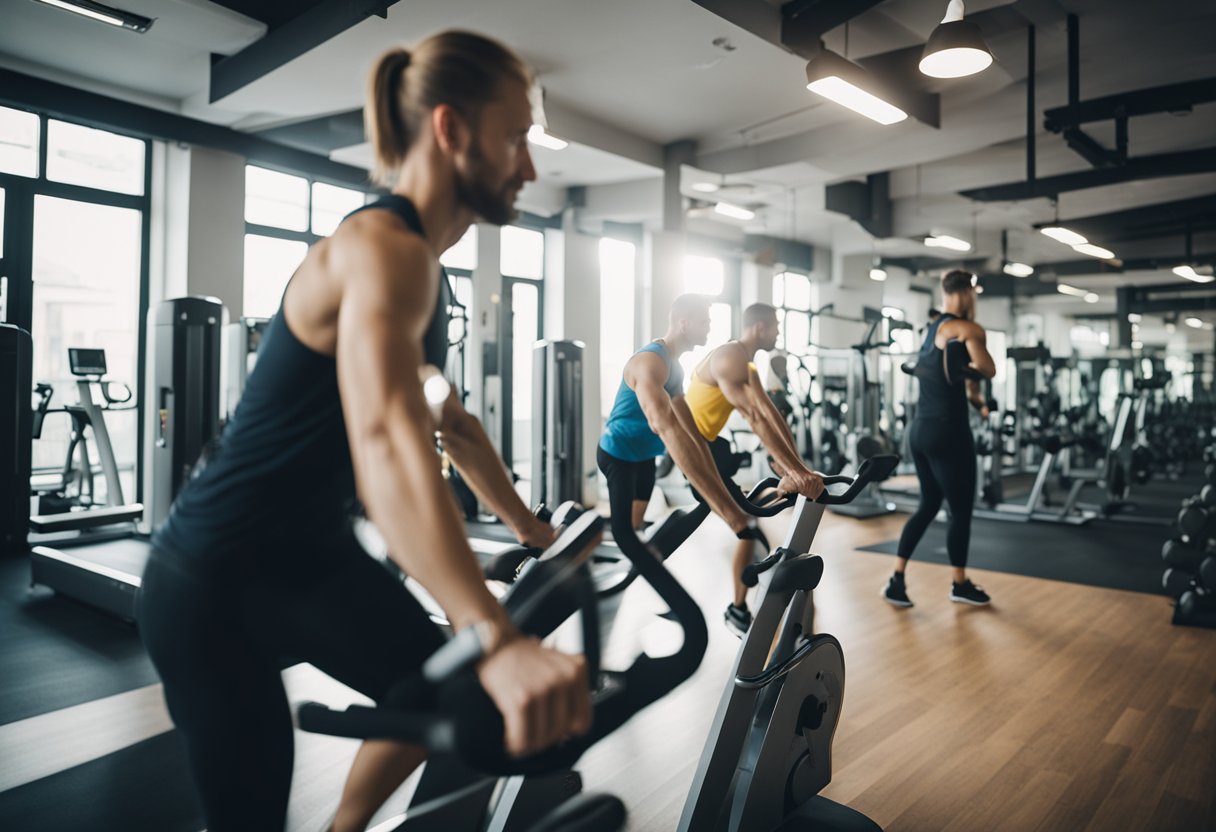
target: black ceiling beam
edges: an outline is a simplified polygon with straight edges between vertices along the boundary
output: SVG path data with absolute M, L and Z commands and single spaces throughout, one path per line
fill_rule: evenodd
M 1071 127 L 1063 131 L 1062 135 L 1070 148 L 1096 168 L 1110 167 L 1120 165 L 1126 162 L 1126 154 L 1122 155 L 1105 147 L 1079 128 Z
M 1130 159 L 1122 166 L 1069 173 L 1050 177 L 1041 177 L 1032 182 L 1016 182 L 971 189 L 961 192 L 962 196 L 978 201 L 1015 201 L 1057 196 L 1061 193 L 1138 180 L 1212 172 L 1216 170 L 1216 147 L 1162 154 Z
M 790 0 L 781 6 L 783 41 L 788 31 L 792 38 L 803 41 L 820 39 L 823 35 L 835 28 L 848 22 L 882 2 L 882 0 Z
M 334 183 L 361 188 L 369 187 L 368 171 L 333 161 L 328 158 L 225 127 L 0 68 L 0 103 L 75 121 L 97 128 L 148 138 L 182 142 L 228 151 L 255 162 L 324 179 Z
M 1108 213 L 1034 224 L 1035 229 L 1057 225 L 1063 225 L 1099 242 L 1166 237 L 1185 233 L 1188 226 L 1193 231 L 1205 231 L 1216 225 L 1216 194 L 1145 206 Z
M 1189 111 L 1193 105 L 1216 101 L 1216 77 L 1165 85 L 1106 96 L 1079 102 L 1073 107 L 1067 105 L 1046 110 L 1044 114 L 1044 125 L 1047 130 L 1057 133 L 1082 124 L 1116 119 L 1121 113 L 1126 117 L 1138 116 L 1166 112 Z
M 1188 258 L 1181 252 L 1174 256 L 1162 256 L 1126 259 L 1115 263 L 1088 258 L 1083 259 L 1050 263 L 1041 263 L 1035 266 L 1037 273 L 1050 274 L 1061 276 L 1096 274 L 1118 274 L 1133 271 L 1145 271 L 1166 270 L 1187 263 L 1216 263 L 1216 252 L 1201 253 Z M 1191 283 L 1196 286 L 1207 285 Z
M 1190 311 L 1216 310 L 1216 284 L 1198 284 L 1189 281 L 1187 283 L 1134 287 L 1127 287 L 1120 290 L 1126 293 L 1128 310 L 1142 314 L 1165 314 Z
M 213 56 L 210 78 L 209 102 L 215 103 L 343 32 L 373 15 L 386 17 L 387 11 L 398 0 L 325 0 L 269 32 L 254 43 L 230 56 Z
M 869 175 L 865 182 L 853 180 L 829 185 L 825 188 L 825 209 L 843 214 L 858 222 L 866 231 L 876 238 L 887 238 L 893 235 L 893 205 L 890 195 L 889 183 L 890 175 L 888 171 Z

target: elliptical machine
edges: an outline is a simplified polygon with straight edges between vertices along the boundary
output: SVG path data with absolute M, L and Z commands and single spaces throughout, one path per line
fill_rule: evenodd
M 753 587 L 767 574 L 751 627 L 743 640 L 718 707 L 679 824 L 679 832 L 761 832 L 802 829 L 879 832 L 880 827 L 863 814 L 817 794 L 831 779 L 831 744 L 841 712 L 844 689 L 843 649 L 836 637 L 813 633 L 812 592 L 823 574 L 824 562 L 809 551 L 826 506 L 849 503 L 873 483 L 888 478 L 900 460 L 897 455 L 878 455 L 862 461 L 856 477 L 826 476 L 825 485 L 848 484 L 841 494 L 824 493 L 816 502 L 799 496 L 763 506 L 745 506 L 752 513 L 769 517 L 796 503 L 795 513 L 784 544 L 767 558 L 746 568 L 743 581 Z

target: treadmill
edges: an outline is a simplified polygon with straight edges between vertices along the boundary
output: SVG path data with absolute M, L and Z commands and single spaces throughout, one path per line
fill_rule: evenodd
M 153 529 L 160 525 L 206 443 L 220 430 L 220 354 L 223 326 L 228 315 L 221 302 L 214 298 L 190 297 L 167 300 L 149 313 L 154 400 L 148 414 L 154 440 L 149 462 L 153 469 L 149 511 L 139 504 L 122 505 L 115 461 L 101 409 L 92 401 L 91 388 L 93 377 L 105 372 L 103 352 L 99 350 L 70 350 L 70 357 L 81 395 L 81 407 L 89 411 L 90 425 L 108 483 L 107 492 L 120 503 L 100 508 L 31 517 L 31 584 L 44 586 L 124 620 L 135 622 L 135 601 L 150 550 L 149 538 L 137 530 L 135 522 L 143 516 Z M 126 524 L 116 535 L 115 526 Z

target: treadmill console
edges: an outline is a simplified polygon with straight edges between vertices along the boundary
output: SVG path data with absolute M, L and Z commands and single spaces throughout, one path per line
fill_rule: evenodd
M 102 376 L 106 374 L 107 370 L 105 351 L 101 349 L 69 348 L 69 362 L 71 374 L 79 376 Z

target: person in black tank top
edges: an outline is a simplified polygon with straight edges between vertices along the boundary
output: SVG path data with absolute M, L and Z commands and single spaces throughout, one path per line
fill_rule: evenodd
M 481 683 L 504 716 L 506 747 L 514 754 L 531 754 L 590 728 L 585 662 L 520 637 L 485 584 L 435 453 L 435 430 L 441 431 L 448 454 L 478 495 L 527 545 L 548 546 L 555 533 L 523 505 L 485 432 L 454 398 L 428 402 L 421 382 L 445 364 L 450 289 L 437 257 L 460 238 L 475 217 L 499 226 L 511 220 L 518 191 L 536 176 L 528 150 L 530 72 L 513 52 L 496 42 L 465 32 L 435 34 L 411 52 L 396 48 L 378 59 L 372 73 L 366 110 L 380 179 L 392 193 L 348 216 L 332 237 L 314 245 L 285 291 L 241 400 L 210 461 L 198 467 L 157 533 L 137 603 L 140 633 L 162 681 L 170 714 L 183 739 L 208 830 L 283 830 L 286 820 L 293 762 L 292 719 L 280 672 L 287 660 L 304 661 L 378 702 L 443 643 L 443 636 L 403 584 L 359 547 L 348 517 L 356 496 L 385 538 L 392 559 L 435 597 L 456 629 L 473 628 L 487 655 L 477 667 Z M 364 829 L 377 809 L 424 757 L 421 749 L 398 743 L 366 742 L 356 756 L 331 830 Z
M 947 550 L 954 573 L 950 597 L 955 602 L 982 605 L 990 602 L 989 596 L 965 576 L 976 487 L 976 455 L 969 419 L 968 402 L 981 408 L 985 406 L 976 381 L 948 380 L 945 370 L 943 349 L 949 341 L 961 341 L 967 348 L 973 367 L 990 380 L 995 374 L 995 365 L 987 350 L 984 329 L 974 322 L 976 277 L 967 271 L 949 271 L 942 278 L 943 312 L 927 326 L 925 339 L 916 363 L 919 392 L 914 419 L 909 429 L 909 443 L 920 487 L 919 506 L 903 528 L 899 543 L 897 568 L 884 590 L 884 599 L 900 608 L 913 606 L 906 589 L 905 570 L 914 550 L 945 501 L 948 506 Z

